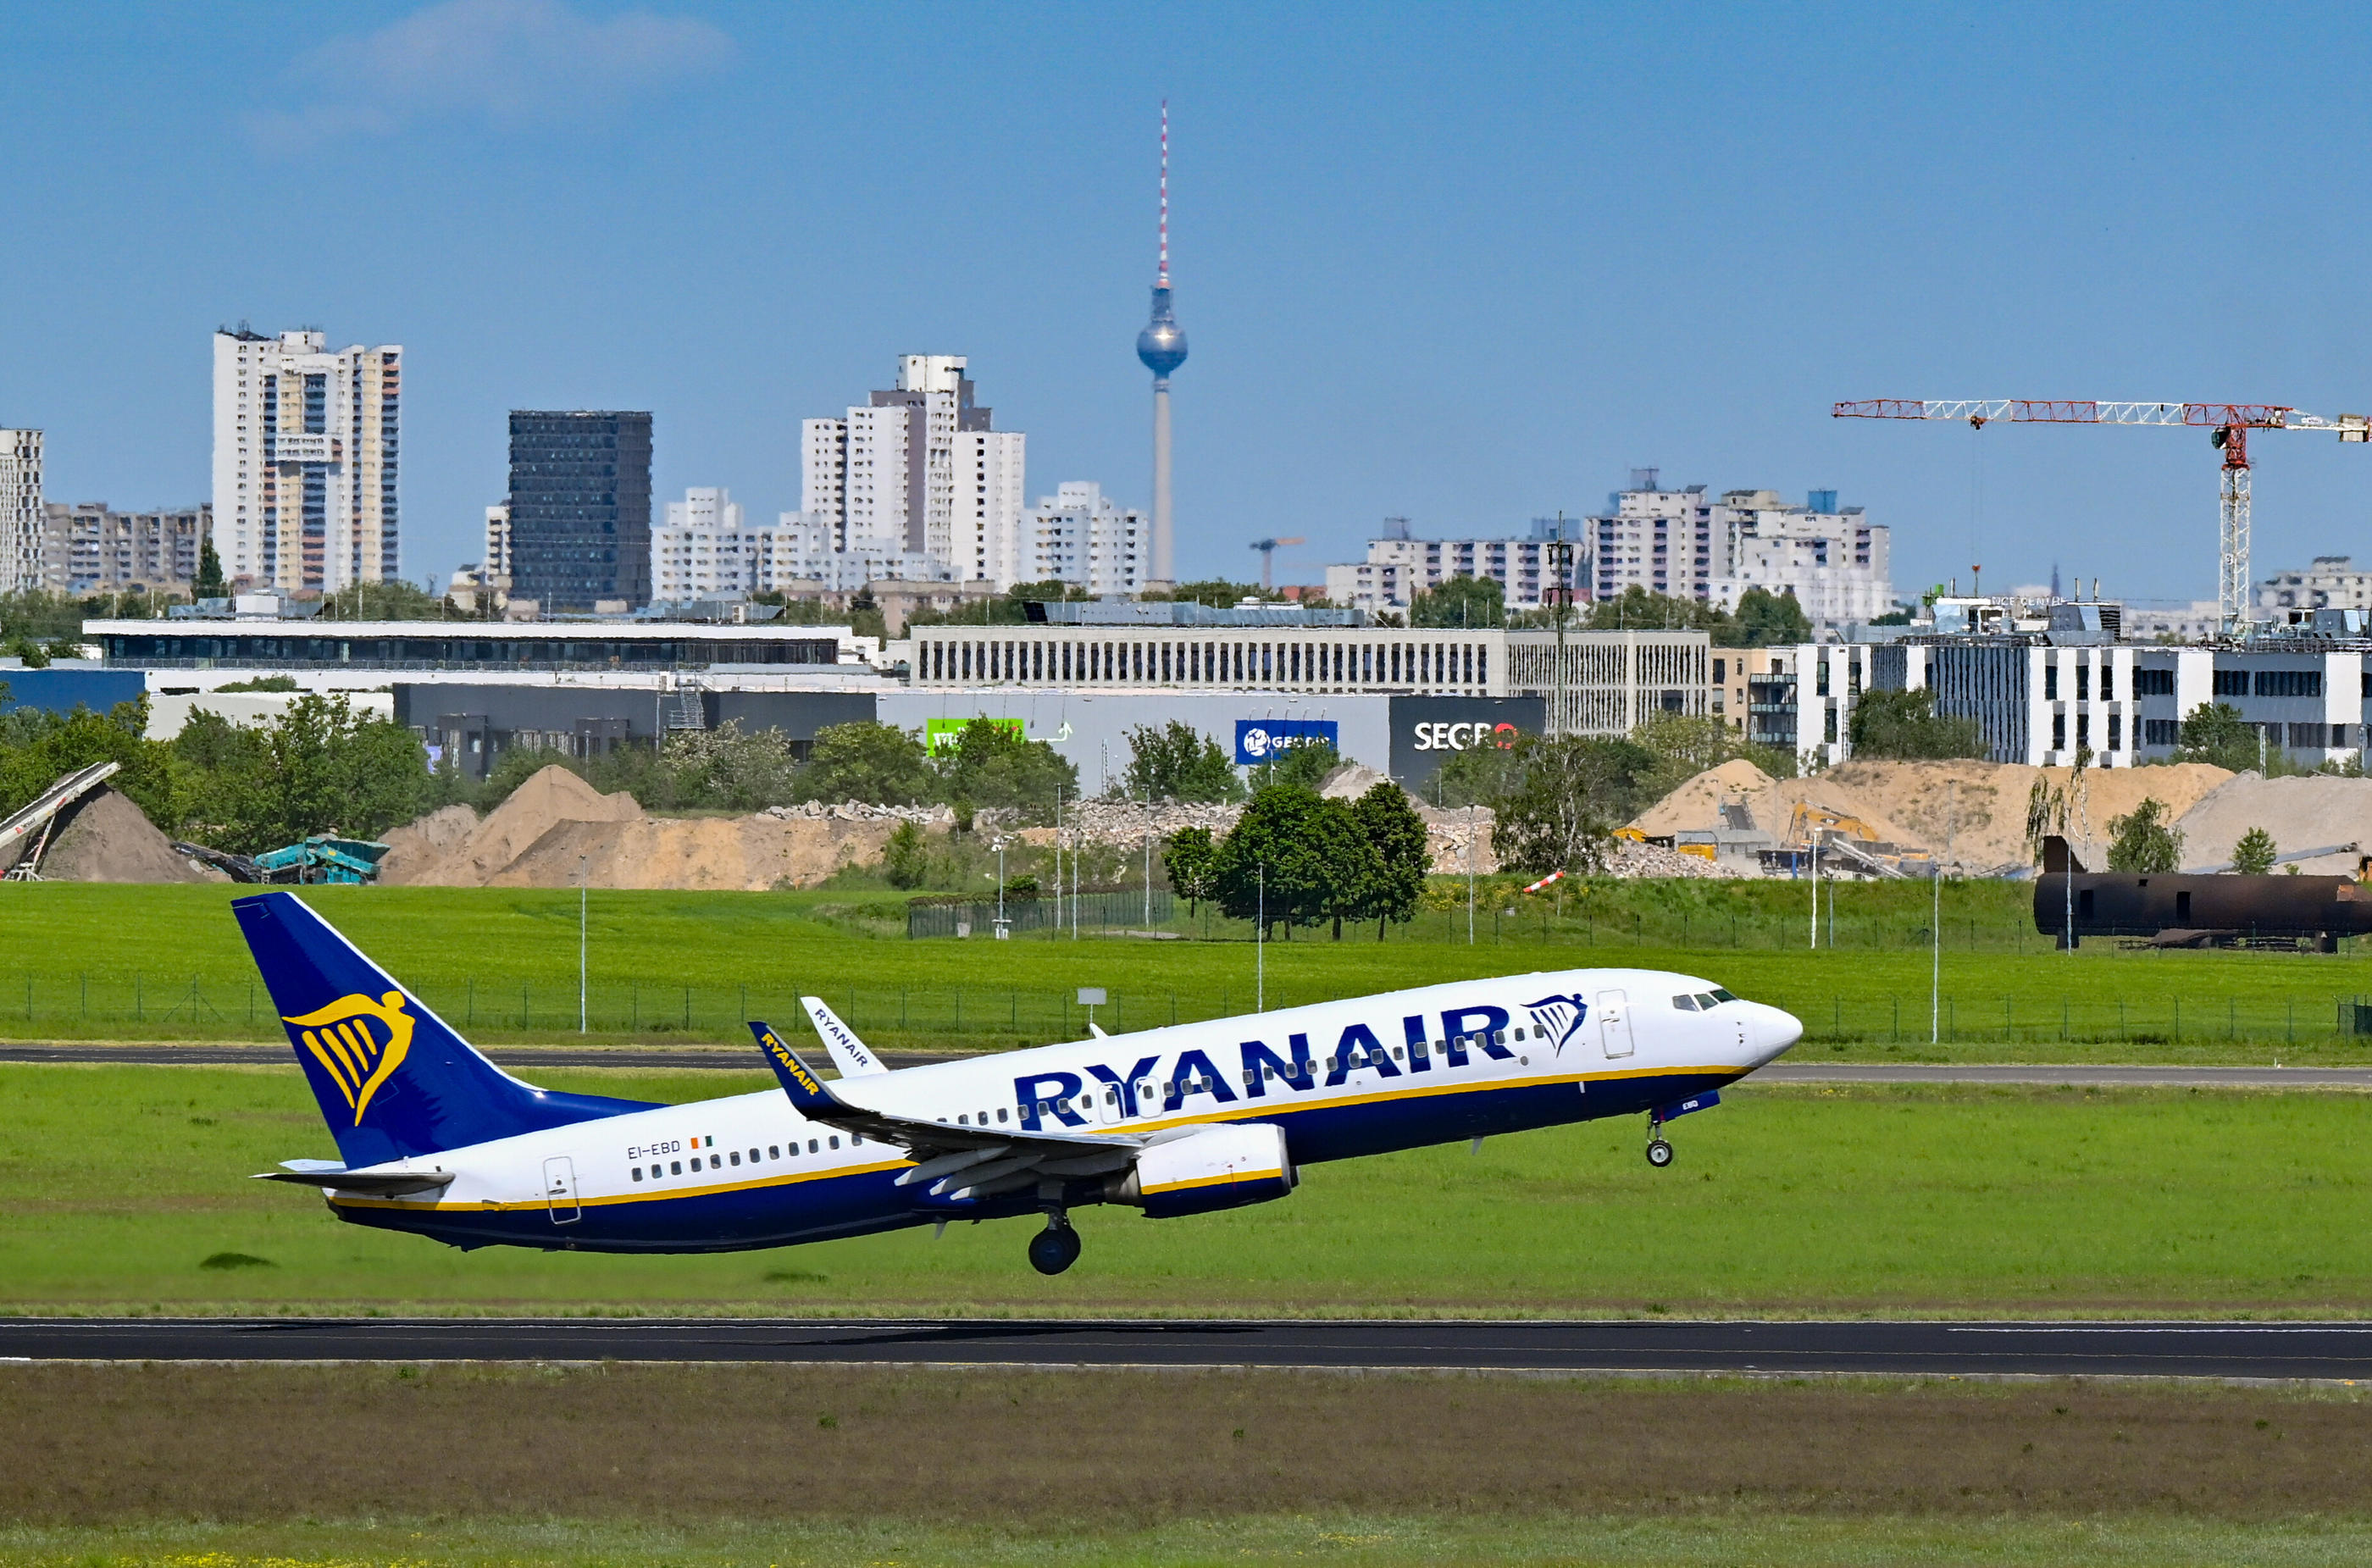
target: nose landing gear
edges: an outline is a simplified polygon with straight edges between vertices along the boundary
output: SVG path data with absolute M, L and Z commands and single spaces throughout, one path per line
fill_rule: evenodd
M 1038 1272 L 1048 1276 L 1060 1275 L 1076 1260 L 1082 1250 L 1082 1240 L 1061 1211 L 1048 1213 L 1046 1227 L 1030 1239 L 1028 1249 L 1029 1261 Z
M 1648 1127 L 1648 1141 L 1645 1147 L 1645 1157 L 1650 1165 L 1660 1169 L 1670 1165 L 1674 1157 L 1674 1148 L 1661 1134 L 1663 1118 L 1651 1112 Z

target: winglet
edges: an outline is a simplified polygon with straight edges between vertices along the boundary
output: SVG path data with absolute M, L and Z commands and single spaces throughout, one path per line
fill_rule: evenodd
M 819 996 L 803 996 L 800 1000 L 836 1068 L 843 1078 L 878 1074 L 889 1070 Z
M 791 1103 L 801 1115 L 813 1120 L 843 1109 L 841 1103 L 805 1063 L 766 1023 L 752 1020 L 750 1027 Z

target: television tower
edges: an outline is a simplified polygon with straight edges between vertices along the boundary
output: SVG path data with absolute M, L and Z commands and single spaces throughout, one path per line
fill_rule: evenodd
M 1173 517 L 1171 497 L 1171 435 L 1169 377 L 1188 357 L 1187 339 L 1174 317 L 1169 265 L 1168 235 L 1168 114 L 1166 99 L 1161 107 L 1158 256 L 1157 276 L 1153 285 L 1150 320 L 1136 340 L 1137 357 L 1154 375 L 1154 472 L 1152 581 L 1165 587 L 1175 585 Z

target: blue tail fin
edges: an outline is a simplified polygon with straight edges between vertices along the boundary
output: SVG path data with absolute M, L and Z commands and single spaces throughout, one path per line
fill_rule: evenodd
M 500 1071 L 290 892 L 276 891 L 235 900 L 231 906 L 344 1161 L 351 1167 L 434 1153 L 517 1134 L 649 1109 L 649 1103 L 540 1090 Z

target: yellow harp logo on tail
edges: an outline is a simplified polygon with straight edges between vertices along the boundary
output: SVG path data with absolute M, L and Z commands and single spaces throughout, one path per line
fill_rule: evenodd
M 298 1030 L 302 1042 L 338 1086 L 355 1113 L 355 1124 L 358 1126 L 377 1089 L 395 1072 L 406 1056 L 416 1021 L 404 1011 L 405 997 L 390 989 L 378 1002 L 355 993 L 309 1014 L 283 1017 Z

